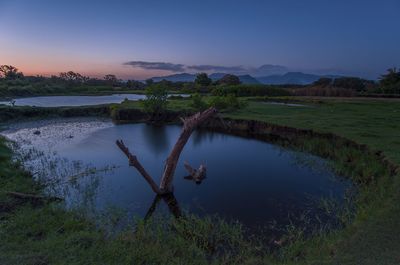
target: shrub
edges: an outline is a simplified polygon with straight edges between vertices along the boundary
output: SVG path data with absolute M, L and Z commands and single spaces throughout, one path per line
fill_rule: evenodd
M 205 102 L 200 94 L 196 93 L 197 94 L 192 95 L 191 100 L 192 98 L 191 107 L 194 108 L 196 110 L 201 111 L 205 110 L 207 107 L 207 106 L 206 102 Z
M 155 85 L 151 85 L 146 88 L 146 98 L 147 99 L 143 100 L 143 104 L 145 111 L 154 115 L 157 115 L 162 113 L 166 110 L 168 94 L 167 90 L 164 85 L 158 84 L 153 84 Z
M 222 110 L 233 110 L 245 107 L 247 102 L 241 101 L 233 94 L 229 94 L 226 96 L 217 96 L 212 98 L 210 102 L 210 106 L 216 107 L 217 109 Z

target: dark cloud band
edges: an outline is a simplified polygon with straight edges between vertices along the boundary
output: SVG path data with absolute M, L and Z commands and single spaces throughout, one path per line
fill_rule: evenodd
M 124 63 L 124 65 L 129 65 L 133 67 L 136 67 L 148 70 L 163 70 L 175 72 L 182 72 L 186 69 L 185 68 L 183 64 L 176 64 L 164 62 L 154 62 L 136 61 L 132 61 Z
M 217 72 L 235 74 L 245 74 L 243 73 L 251 74 L 257 76 L 262 76 L 276 74 L 280 74 L 288 72 L 288 68 L 284 66 L 267 64 L 254 68 L 248 68 L 241 66 L 231 66 L 209 65 L 191 65 L 177 64 L 166 62 L 158 62 L 136 61 L 130 61 L 122 64 L 147 70 L 162 70 L 166 71 L 175 72 L 175 73 L 188 71 L 191 72 Z

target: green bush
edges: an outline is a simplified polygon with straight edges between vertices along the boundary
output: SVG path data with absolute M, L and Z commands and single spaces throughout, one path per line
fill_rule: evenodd
M 217 109 L 222 110 L 233 110 L 242 108 L 246 106 L 246 102 L 240 100 L 233 94 L 229 94 L 226 96 L 216 96 L 212 98 L 210 102 L 210 106 L 216 107 Z
M 168 92 L 166 88 L 166 87 L 161 84 L 153 84 L 155 85 L 151 85 L 146 88 L 146 98 L 143 102 L 143 104 L 145 111 L 154 115 L 157 115 L 162 113 L 165 112 L 167 105 Z
M 207 107 L 207 103 L 205 102 L 200 94 L 196 93 L 197 94 L 192 95 L 191 100 L 192 98 L 191 107 L 194 108 L 196 110 L 201 111 L 205 110 Z

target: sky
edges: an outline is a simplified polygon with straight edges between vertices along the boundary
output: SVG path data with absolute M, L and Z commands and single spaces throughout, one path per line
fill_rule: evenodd
M 354 75 L 369 78 L 376 78 L 390 67 L 400 67 L 400 0 L 263 0 L 236 0 L 158 1 L 150 0 L 142 1 L 24 0 L 0 0 L 0 64 L 12 64 L 28 75 L 51 75 L 70 70 L 94 77 L 101 77 L 107 74 L 114 74 L 123 79 L 141 79 L 184 72 L 210 72 L 248 73 L 259 76 L 289 71 L 301 71 L 309 73 Z M 259 69 L 263 64 L 270 66 Z

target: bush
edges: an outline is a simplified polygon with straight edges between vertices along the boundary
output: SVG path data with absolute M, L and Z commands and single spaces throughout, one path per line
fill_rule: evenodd
M 238 97 L 245 96 L 289 96 L 292 94 L 288 90 L 274 86 L 268 85 L 246 85 L 242 85 L 226 86 L 219 86 L 212 90 L 212 94 L 218 96 L 225 96 L 229 94 L 233 94 Z
M 241 84 L 239 77 L 231 74 L 227 74 L 222 77 L 222 78 L 217 81 L 217 84 L 233 85 L 237 85 Z
M 205 110 L 207 107 L 207 106 L 206 102 L 205 102 L 200 94 L 196 93 L 197 94 L 192 95 L 191 100 L 192 98 L 191 107 L 194 108 L 196 110 L 201 111 Z
M 229 94 L 226 96 L 217 96 L 212 98 L 210 102 L 210 106 L 216 107 L 217 109 L 222 110 L 233 110 L 242 108 L 246 106 L 247 105 L 246 102 L 242 101 L 241 101 L 233 94 Z
M 167 104 L 168 93 L 166 87 L 160 84 L 153 84 L 155 85 L 151 85 L 146 88 L 146 98 L 143 102 L 143 104 L 145 111 L 154 115 L 158 115 L 165 112 Z
M 382 93 L 386 93 L 399 94 L 400 92 L 400 71 L 396 71 L 398 70 L 394 67 L 393 69 L 389 69 L 387 74 L 382 75 L 380 79 L 380 86 Z

